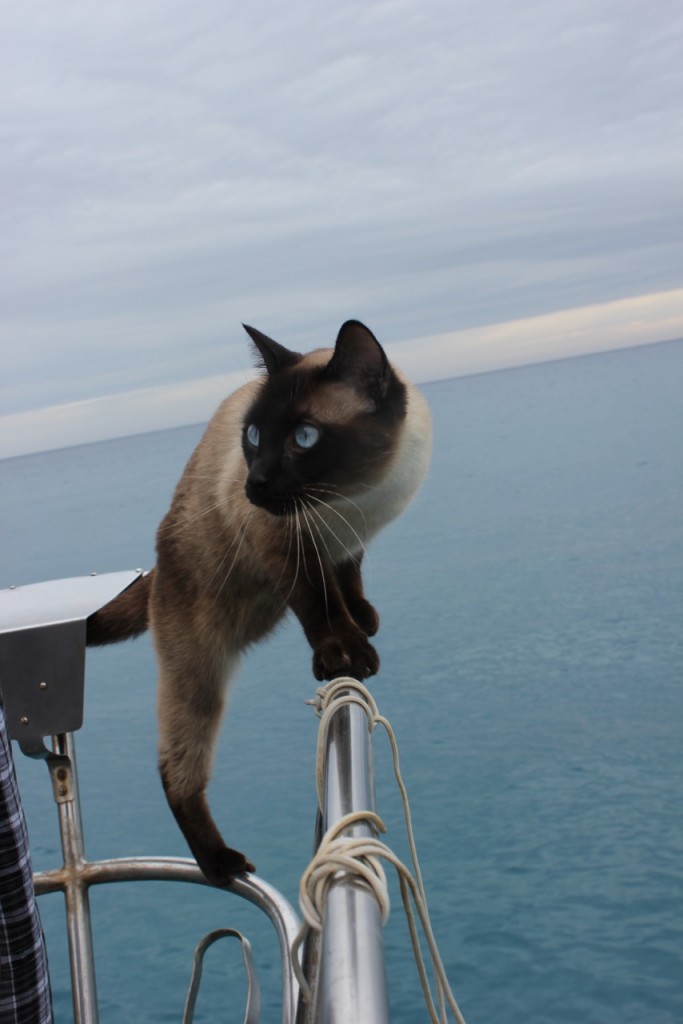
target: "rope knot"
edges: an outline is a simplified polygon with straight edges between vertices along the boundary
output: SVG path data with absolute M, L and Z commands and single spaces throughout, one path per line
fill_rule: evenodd
M 315 693 L 315 697 L 305 703 L 314 707 L 316 715 L 321 719 L 334 700 L 340 700 L 344 703 L 354 702 L 366 707 L 366 712 L 371 712 L 367 715 L 372 722 L 378 714 L 378 707 L 368 688 L 361 682 L 351 677 L 339 677 L 318 688 Z
M 362 708 L 368 720 L 368 727 L 371 732 L 379 722 L 383 722 L 376 703 L 366 686 L 361 682 L 351 677 L 340 677 L 316 689 L 315 698 L 305 702 L 313 706 L 320 720 L 316 762 L 316 782 L 319 806 L 323 807 L 323 790 L 325 742 L 331 718 L 344 704 L 356 704 Z
M 302 969 L 298 953 L 309 929 L 322 930 L 326 900 L 332 882 L 350 874 L 364 882 L 378 902 L 383 926 L 389 917 L 390 903 L 382 860 L 392 865 L 397 873 L 412 946 L 430 1020 L 434 1024 L 446 1024 L 448 1007 L 459 1024 L 466 1024 L 449 985 L 433 934 L 415 844 L 407 793 L 400 771 L 398 747 L 391 724 L 379 711 L 372 696 L 364 684 L 350 677 L 340 677 L 319 688 L 308 704 L 314 706 L 320 721 L 318 732 L 316 778 L 320 809 L 324 804 L 324 765 L 327 733 L 332 716 L 345 704 L 357 704 L 365 711 L 370 732 L 379 724 L 384 727 L 390 742 L 395 776 L 401 795 L 414 876 L 389 847 L 373 836 L 345 836 L 340 834 L 361 821 L 381 833 L 386 831 L 384 823 L 374 812 L 367 810 L 357 811 L 341 818 L 325 833 L 311 862 L 301 878 L 299 896 L 304 921 L 291 948 L 292 967 L 299 982 L 304 1001 L 310 1001 L 311 991 Z M 436 983 L 438 1007 L 433 997 L 417 930 L 416 914 L 420 922 L 431 959 Z
M 340 872 L 349 873 L 365 882 L 375 897 L 380 908 L 383 925 L 388 920 L 390 905 L 385 872 L 381 862 L 385 847 L 378 839 L 366 836 L 350 836 L 340 834 L 356 823 L 370 824 L 379 832 L 385 832 L 386 828 L 379 816 L 369 810 L 344 815 L 324 835 L 316 852 L 301 878 L 300 887 L 300 903 L 303 915 L 308 925 L 317 930 L 321 930 L 327 896 L 330 886 Z

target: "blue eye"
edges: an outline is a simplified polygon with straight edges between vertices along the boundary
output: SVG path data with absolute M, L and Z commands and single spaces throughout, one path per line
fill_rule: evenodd
M 298 446 L 305 449 L 311 448 L 319 440 L 320 432 L 318 428 L 311 424 L 303 423 L 298 426 L 294 432 L 294 438 Z
M 254 424 L 250 424 L 247 428 L 246 432 L 246 436 L 249 443 L 252 447 L 257 448 L 259 444 L 260 438 L 259 430 Z

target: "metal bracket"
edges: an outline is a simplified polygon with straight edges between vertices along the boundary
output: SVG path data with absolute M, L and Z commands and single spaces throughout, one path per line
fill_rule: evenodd
M 70 757 L 47 752 L 46 759 L 52 783 L 54 799 L 57 804 L 72 802 L 75 798 L 75 789 L 73 769 Z
M 0 591 L 0 681 L 10 738 L 17 740 L 26 756 L 46 758 L 50 755 L 43 741 L 43 737 L 74 732 L 82 726 L 83 714 L 87 617 L 131 585 L 141 574 L 141 570 L 128 571 L 53 581 Z

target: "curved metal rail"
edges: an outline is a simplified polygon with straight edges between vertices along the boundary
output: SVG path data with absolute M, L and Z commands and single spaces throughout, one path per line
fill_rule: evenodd
M 47 757 L 58 812 L 64 864 L 60 868 L 38 873 L 34 877 L 36 895 L 62 891 L 65 898 L 75 1024 L 98 1024 L 98 1008 L 91 922 L 88 891 L 91 886 L 108 883 L 142 881 L 177 881 L 212 887 L 193 860 L 173 857 L 137 857 L 87 861 L 85 857 L 74 739 L 71 734 L 61 734 L 53 738 L 54 753 Z M 253 874 L 236 880 L 223 890 L 251 902 L 268 916 L 276 932 L 280 947 L 282 966 L 282 1024 L 293 1024 L 297 1010 L 298 986 L 290 966 L 290 950 L 299 927 L 298 917 L 286 898 L 273 886 Z
M 210 886 L 193 860 L 183 858 L 137 857 L 87 862 L 85 855 L 73 732 L 82 725 L 85 663 L 85 624 L 87 616 L 137 579 L 142 570 L 48 582 L 0 592 L 0 674 L 10 734 L 27 755 L 47 760 L 58 811 L 64 865 L 34 876 L 36 894 L 62 891 L 65 898 L 75 1024 L 99 1024 L 89 898 L 90 886 L 115 882 L 171 880 Z M 254 875 L 237 879 L 224 890 L 252 902 L 268 916 L 278 936 L 282 962 L 282 1024 L 388 1024 L 389 1019 L 380 910 L 372 893 L 354 877 L 341 871 L 329 890 L 321 935 L 312 935 L 304 948 L 304 968 L 313 993 L 310 1003 L 302 1002 L 289 955 L 300 925 L 297 915 L 280 891 Z M 317 840 L 339 818 L 351 812 L 375 811 L 371 743 L 367 717 L 361 707 L 348 704 L 338 707 L 330 721 L 325 741 L 323 806 L 318 813 Z M 362 821 L 348 829 L 350 835 L 371 835 L 373 826 Z M 45 736 L 52 736 L 52 752 L 43 745 Z

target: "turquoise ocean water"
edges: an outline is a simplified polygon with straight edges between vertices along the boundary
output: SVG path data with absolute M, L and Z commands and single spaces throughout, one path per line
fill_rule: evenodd
M 436 937 L 468 1024 L 636 1024 L 675 1024 L 683 1014 L 683 341 L 433 384 L 424 388 L 435 416 L 435 451 L 429 479 L 411 509 L 376 541 L 367 559 L 367 588 L 383 619 L 378 644 L 384 664 L 372 690 L 397 731 Z M 195 426 L 0 462 L 2 542 L 0 586 L 152 565 L 154 531 L 201 429 Z M 311 853 L 315 800 L 313 764 L 317 721 L 304 702 L 314 691 L 308 648 L 295 621 L 247 656 L 231 699 L 211 790 L 211 805 L 228 836 L 296 906 L 298 879 Z M 210 929 L 231 924 L 245 931 L 254 943 L 264 994 L 264 1022 L 279 1020 L 278 953 L 269 926 L 254 909 L 216 891 L 154 883 L 94 889 L 92 897 L 102 1024 L 179 1022 L 194 944 Z M 148 639 L 89 654 L 85 722 L 77 740 L 88 857 L 187 853 L 162 795 L 155 767 L 155 669 Z M 394 1021 L 406 1024 L 427 1020 L 395 884 L 386 944 Z M 59 839 L 46 768 L 15 753 L 37 870 L 59 863 Z M 217 946 L 208 955 L 197 1021 L 241 1021 L 244 989 L 237 948 Z M 42 900 L 58 1024 L 71 1020 L 62 900 L 57 894 Z M 385 743 L 377 737 L 378 806 L 397 854 L 408 857 Z

